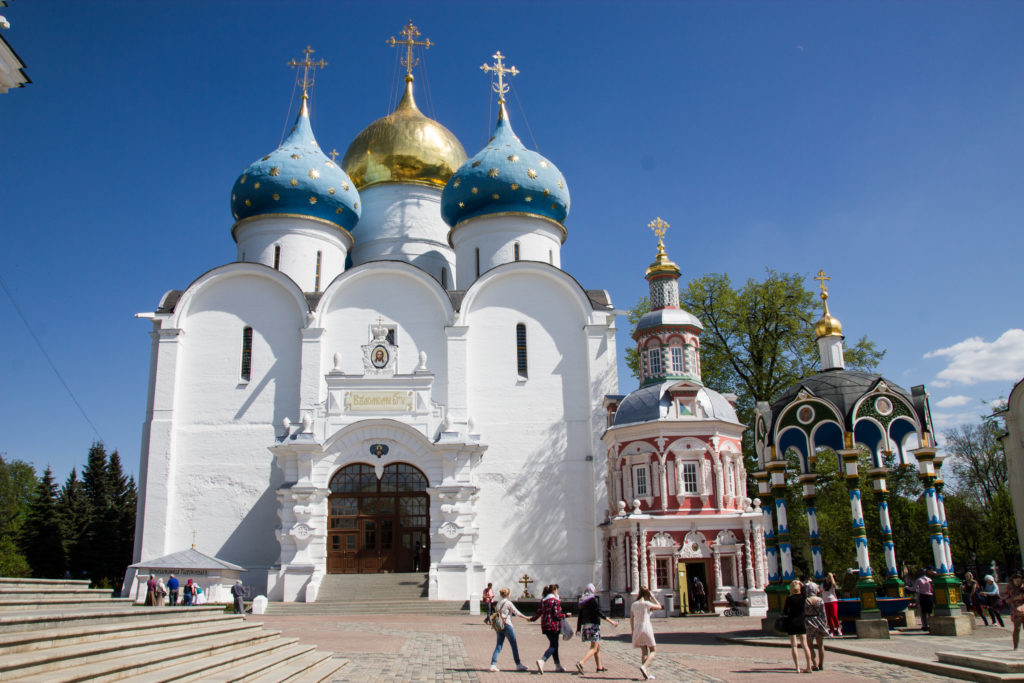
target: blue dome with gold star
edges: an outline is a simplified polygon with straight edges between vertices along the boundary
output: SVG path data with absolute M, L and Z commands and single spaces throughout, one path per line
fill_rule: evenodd
M 507 213 L 530 214 L 550 219 L 562 225 L 569 212 L 570 196 L 564 177 L 555 165 L 537 152 L 527 149 L 513 131 L 503 102 L 500 102 L 496 130 L 485 148 L 461 166 L 447 183 L 442 194 L 441 205 L 442 217 L 451 228 L 471 218 L 486 215 Z
M 360 218 L 360 200 L 358 192 L 348 175 L 333 161 L 323 153 L 316 141 L 311 128 L 305 95 L 300 112 L 290 133 L 280 147 L 249 166 L 234 183 L 231 199 L 231 208 L 234 218 L 239 221 L 255 216 L 271 214 L 289 214 L 322 219 L 350 231 Z

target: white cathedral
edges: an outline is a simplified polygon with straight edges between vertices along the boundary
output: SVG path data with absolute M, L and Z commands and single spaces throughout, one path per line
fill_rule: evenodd
M 431 599 L 462 600 L 479 593 L 485 580 L 510 586 L 523 575 L 577 589 L 599 578 L 603 555 L 600 522 L 606 515 L 602 434 L 607 422 L 604 397 L 617 391 L 615 311 L 605 290 L 586 289 L 560 267 L 570 201 L 565 179 L 552 162 L 523 146 L 510 124 L 503 100 L 509 72 L 498 52 L 493 67 L 500 106 L 494 136 L 472 159 L 449 129 L 421 114 L 414 101 L 410 23 L 404 95 L 396 109 L 355 136 L 340 165 L 322 152 L 313 135 L 304 75 L 301 111 L 284 143 L 243 170 L 231 192 L 237 259 L 201 275 L 185 289 L 168 291 L 153 314 L 152 346 L 134 559 L 136 564 L 193 547 L 245 568 L 244 581 L 273 600 L 314 601 L 326 573 L 425 571 Z M 315 67 L 308 50 L 301 68 Z

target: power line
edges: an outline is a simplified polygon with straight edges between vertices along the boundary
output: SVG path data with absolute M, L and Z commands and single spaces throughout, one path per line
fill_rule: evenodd
M 67 392 L 73 402 L 96 435 L 99 442 L 103 444 L 104 440 L 98 430 L 81 405 L 59 371 L 26 318 L 10 290 L 0 275 L 0 284 L 10 300 L 15 310 L 56 376 Z

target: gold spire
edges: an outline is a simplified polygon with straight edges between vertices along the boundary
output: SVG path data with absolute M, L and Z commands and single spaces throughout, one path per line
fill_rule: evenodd
M 509 74 L 512 76 L 518 75 L 519 71 L 514 65 L 510 67 L 505 67 L 502 60 L 506 59 L 499 49 L 492 57 L 496 60 L 494 64 L 490 65 L 484 63 L 480 68 L 487 73 L 492 72 L 497 73 L 497 83 L 492 83 L 492 87 L 498 95 L 499 111 L 499 120 L 507 118 L 505 108 L 505 100 L 504 95 L 509 91 L 509 84 L 505 82 L 504 75 Z
M 839 320 L 832 316 L 829 311 L 827 300 L 829 296 L 826 284 L 831 278 L 825 274 L 825 272 L 822 268 L 813 279 L 819 281 L 820 297 L 823 303 L 823 316 L 815 323 L 815 338 L 817 339 L 828 336 L 837 336 L 842 337 L 842 326 Z
M 401 59 L 401 63 L 406 69 L 405 81 L 409 82 L 413 81 L 412 70 L 418 63 L 418 59 L 414 58 L 414 47 L 421 46 L 428 50 L 433 44 L 428 37 L 423 41 L 418 41 L 414 40 L 422 34 L 410 19 L 408 25 L 399 32 L 406 40 L 397 40 L 392 36 L 385 42 L 392 47 L 401 45 L 406 47 L 406 56 Z
M 663 238 L 671 224 L 658 217 L 657 217 L 648 224 L 658 238 L 658 252 L 655 260 L 646 271 L 647 276 L 660 273 L 669 274 L 674 274 L 677 278 L 680 272 L 678 266 L 668 259 L 664 246 Z
M 305 103 L 308 98 L 308 92 L 315 82 L 313 75 L 311 75 L 311 68 L 314 74 L 317 68 L 323 69 L 328 64 L 322 59 L 317 62 L 312 62 L 311 57 L 312 53 L 316 51 L 307 45 L 307 48 L 303 50 L 305 56 L 304 60 L 300 62 L 293 58 L 287 65 L 296 69 L 302 66 L 302 78 L 299 84 L 302 89 L 303 110 L 308 114 Z

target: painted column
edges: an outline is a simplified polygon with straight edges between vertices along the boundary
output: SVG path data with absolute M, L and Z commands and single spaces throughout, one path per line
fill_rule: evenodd
M 619 567 L 616 578 L 616 590 L 619 592 L 625 592 L 628 587 L 628 577 L 629 575 L 626 537 L 623 533 L 616 537 L 615 551 L 616 560 Z
M 820 542 L 820 536 L 818 527 L 816 505 L 816 487 L 817 475 L 813 473 L 804 473 L 797 478 L 802 487 L 805 506 L 812 560 L 812 571 L 814 579 L 819 582 L 825 579 L 823 569 L 822 554 Z
M 890 597 L 904 597 L 904 584 L 900 578 L 896 561 L 891 523 L 889 516 L 887 482 L 885 476 L 888 471 L 884 468 L 871 469 L 869 473 L 878 502 L 878 506 L 880 526 L 883 537 L 883 546 L 886 565 L 886 577 L 884 583 L 886 595 Z
M 745 592 L 747 584 L 746 579 L 745 564 L 743 560 L 745 555 L 743 546 L 739 548 L 737 548 L 734 560 L 734 574 L 738 586 L 741 592 Z
M 941 476 L 941 462 L 935 462 L 936 478 L 935 484 L 939 514 L 943 537 L 946 565 L 950 574 L 954 574 L 955 570 L 952 560 L 950 539 L 948 531 L 948 526 L 945 511 L 943 494 L 944 482 Z
M 935 615 L 945 616 L 952 615 L 960 602 L 960 583 L 952 574 L 946 555 L 946 540 L 943 534 L 939 495 L 936 489 L 937 471 L 935 464 L 935 448 L 927 445 L 912 451 L 919 464 L 919 473 L 924 489 L 933 557 L 937 575 L 932 582 L 935 596 Z
M 715 590 L 713 594 L 710 590 L 707 591 L 709 598 L 708 610 L 714 611 L 714 602 L 723 592 L 723 586 L 721 566 L 721 556 L 718 547 L 712 548 L 713 566 L 713 573 L 715 584 Z M 716 597 L 712 600 L 710 598 L 712 594 Z
M 751 537 L 752 521 L 744 520 L 744 537 L 745 561 L 746 585 L 750 588 L 758 588 L 756 581 L 756 577 L 751 544 Z
M 637 594 L 639 587 L 640 575 L 639 571 L 637 539 L 636 534 L 630 534 L 630 548 L 631 580 L 630 593 Z
M 668 507 L 668 487 L 667 466 L 664 455 L 659 455 L 658 472 L 660 482 L 661 494 L 660 499 L 662 512 L 667 511 Z
M 639 586 L 645 586 L 650 588 L 650 578 L 648 569 L 646 535 L 646 531 L 642 530 L 638 522 L 637 527 L 639 563 L 640 567 L 639 571 L 641 579 Z
M 761 506 L 765 563 L 765 589 L 781 585 L 781 577 L 779 568 L 777 538 L 772 516 L 772 504 Z M 768 471 L 757 471 L 754 475 L 757 482 L 760 495 L 766 500 L 770 500 L 770 475 Z M 769 610 L 776 612 L 781 612 L 785 596 L 786 588 L 781 588 L 775 592 L 769 592 Z
M 771 479 L 771 489 L 774 500 L 778 552 L 780 567 L 780 581 L 787 584 L 795 579 L 792 562 L 792 555 L 785 496 L 786 491 L 785 472 L 786 463 L 782 460 L 774 460 L 767 465 Z
M 880 618 L 876 600 L 877 585 L 872 574 L 859 485 L 859 477 L 858 460 L 861 452 L 853 446 L 853 433 L 846 432 L 845 439 L 847 448 L 839 451 L 844 467 L 851 510 L 852 535 L 854 539 L 859 571 L 859 580 L 857 584 L 857 591 L 861 600 L 861 619 Z

